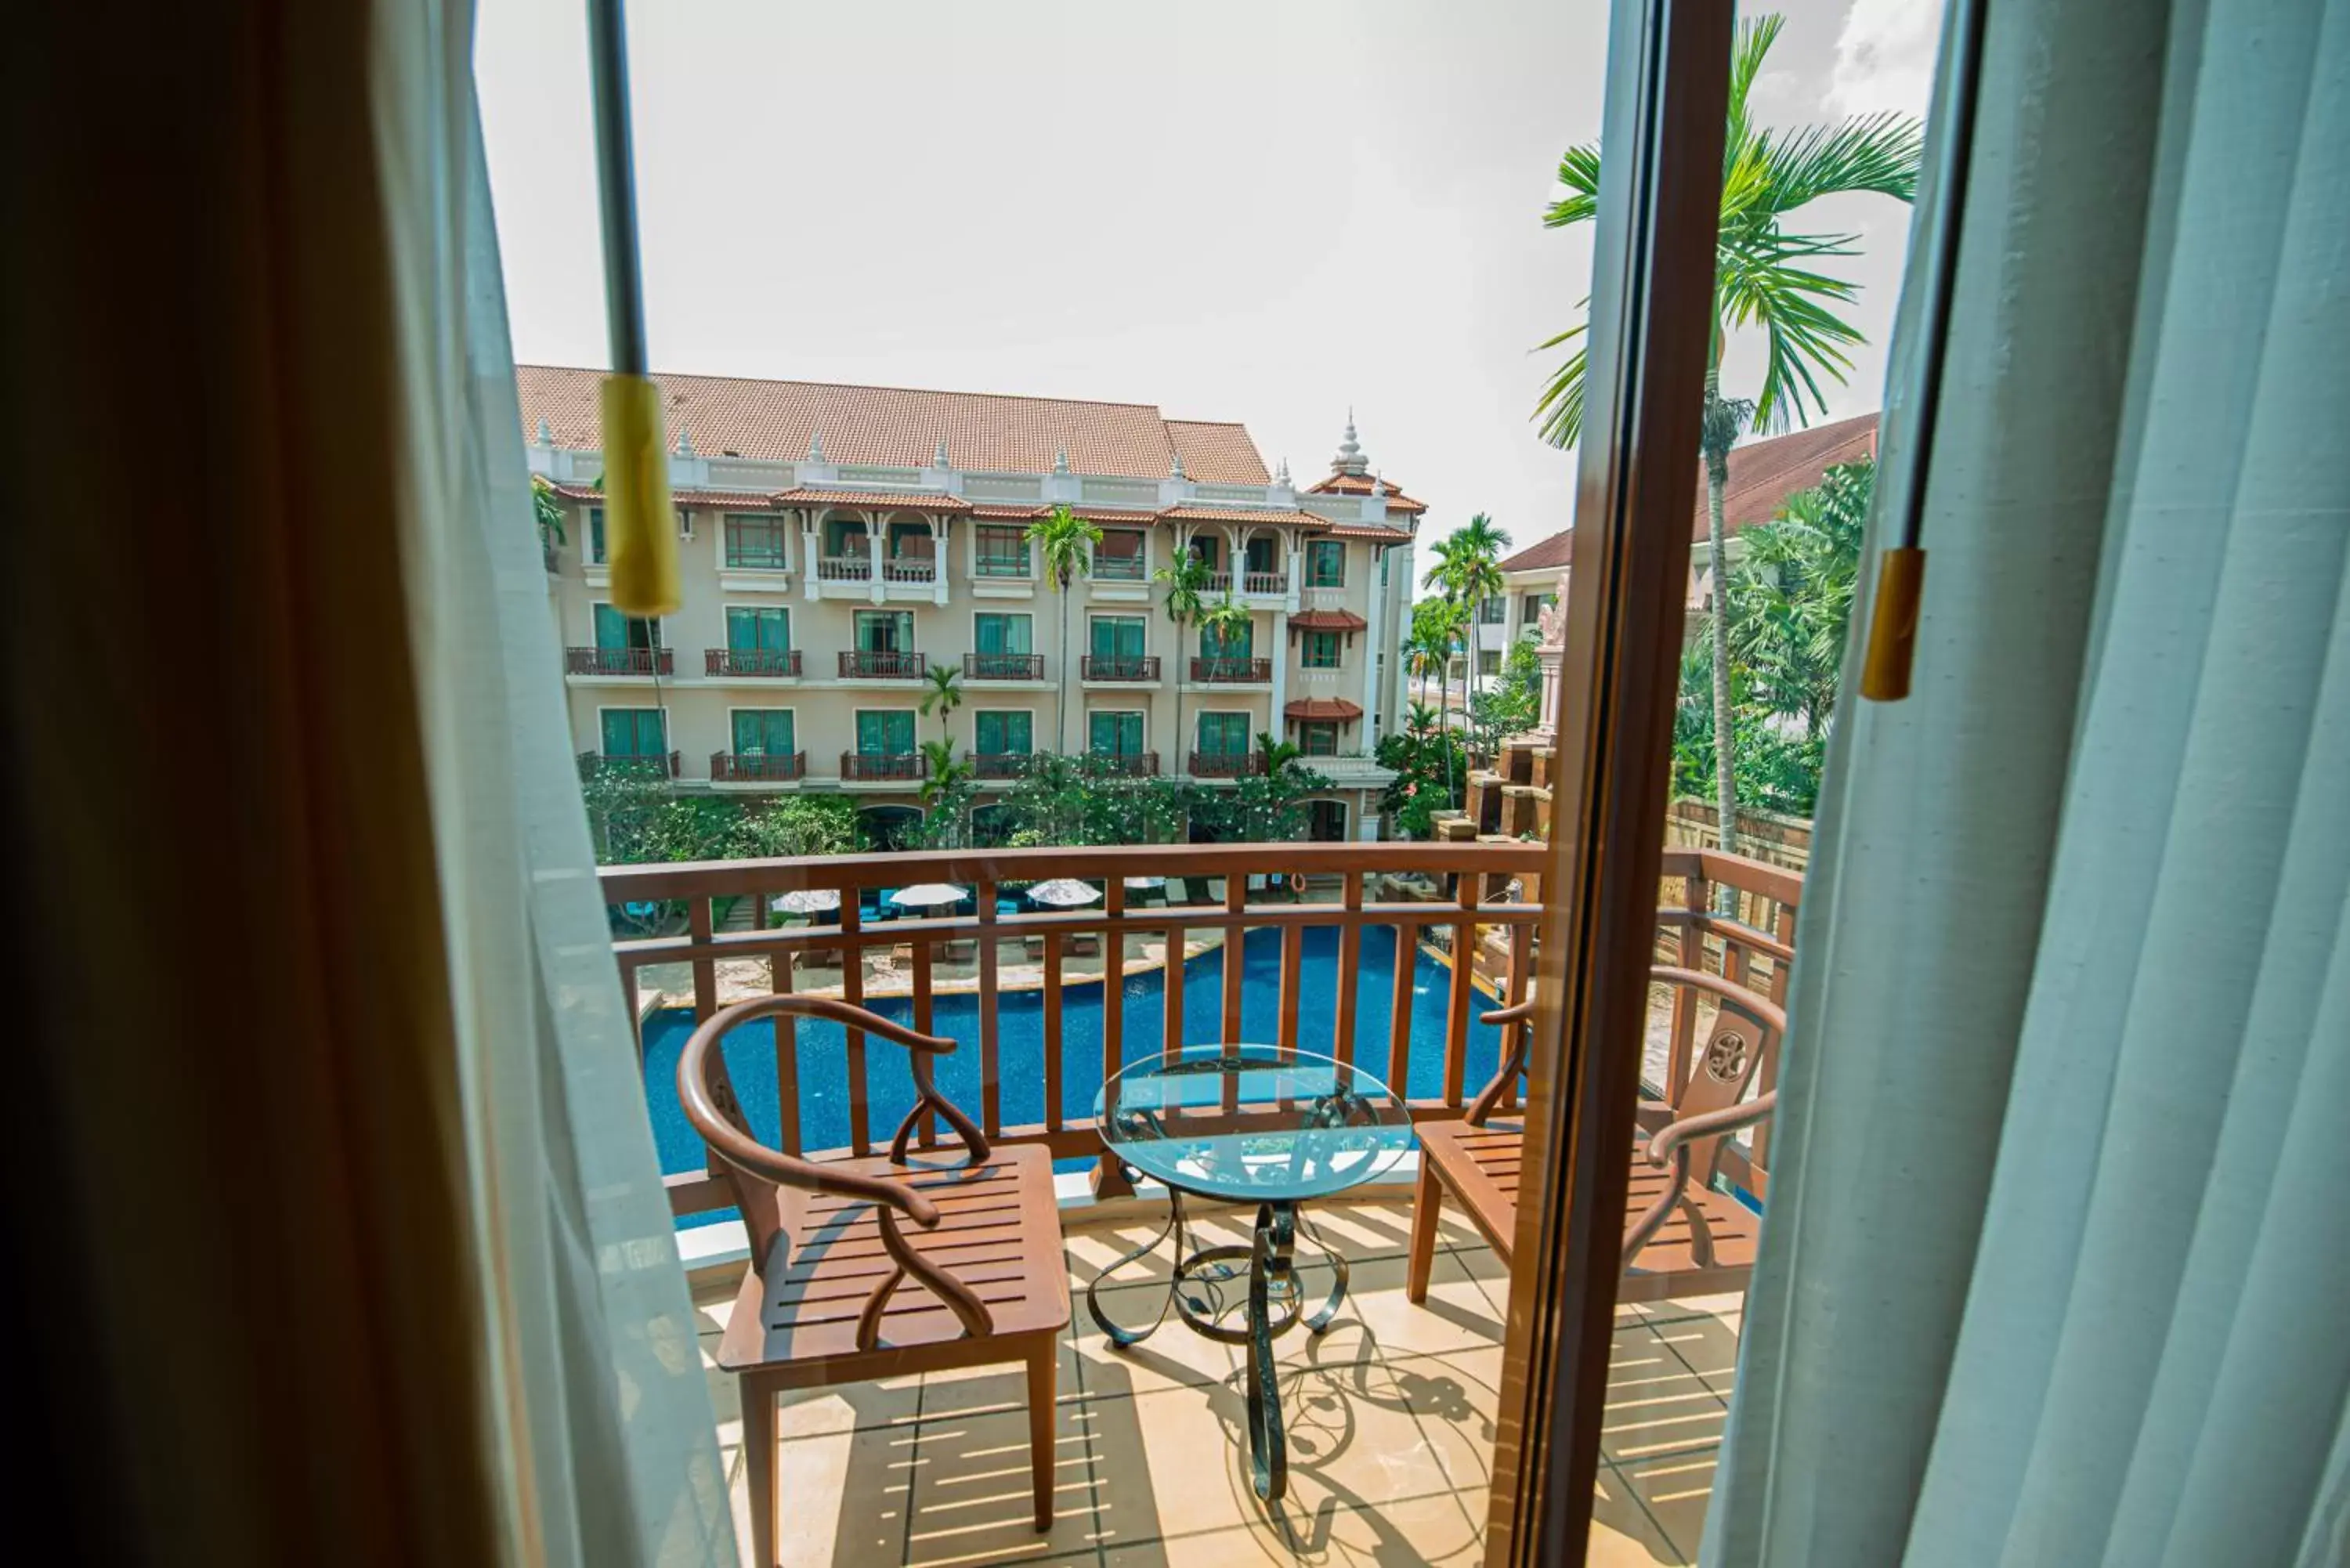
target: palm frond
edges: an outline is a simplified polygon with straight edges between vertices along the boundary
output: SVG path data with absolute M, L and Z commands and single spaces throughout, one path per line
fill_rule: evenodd
M 1923 127 L 1915 118 L 1887 112 L 1848 119 L 1835 125 L 1809 127 L 1783 138 L 1765 132 L 1758 140 L 1759 153 L 1767 171 L 1766 184 L 1772 211 L 1785 214 L 1827 194 L 1848 192 L 1877 193 L 1913 202 L 1922 160 Z
M 1596 217 L 1601 170 L 1599 147 L 1595 143 L 1569 148 L 1560 160 L 1556 180 L 1569 193 L 1555 201 L 1546 211 L 1544 220 L 1545 226 L 1561 229 Z
M 1534 414 L 1541 438 L 1561 450 L 1571 446 L 1577 441 L 1584 410 L 1587 360 L 1587 348 L 1579 345 L 1549 379 L 1538 400 Z M 1573 327 L 1539 344 L 1538 350 L 1561 347 L 1585 335 L 1587 323 Z M 1587 308 L 1587 297 L 1577 308 Z

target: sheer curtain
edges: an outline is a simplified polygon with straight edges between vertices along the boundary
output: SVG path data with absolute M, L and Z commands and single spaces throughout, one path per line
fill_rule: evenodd
M 2316 1 L 2000 0 L 1992 4 L 1925 537 L 1931 553 L 1913 698 L 1897 706 L 1850 705 L 1835 737 L 1800 946 L 1773 1187 L 1704 1560 L 1721 1565 L 2342 1563 L 2350 1553 L 2350 507 L 2340 472 L 2350 421 L 2350 6 Z M 1913 286 L 1895 341 L 1883 490 L 1898 495 L 1919 441 L 1905 406 L 1919 322 Z
M 406 419 L 397 439 L 406 483 L 400 538 L 443 906 L 481 1274 L 489 1301 L 492 1416 L 504 1459 L 509 1550 L 517 1561 L 552 1564 L 734 1564 L 737 1560 L 704 1372 L 645 1108 L 633 1030 L 624 1012 L 574 764 L 546 577 L 535 533 L 497 245 L 472 79 L 472 5 L 451 3 L 381 8 L 376 131 L 386 179 Z

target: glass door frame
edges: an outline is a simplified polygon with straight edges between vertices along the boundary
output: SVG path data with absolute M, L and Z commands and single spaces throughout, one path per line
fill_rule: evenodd
M 1523 1157 L 1486 1543 L 1487 1568 L 1585 1562 L 1610 1361 L 1640 1054 L 1594 1044 L 1639 1038 L 1645 1022 L 1663 843 L 1705 376 L 1710 340 L 1733 7 L 1721 0 L 1612 0 L 1601 145 L 1607 151 L 1596 213 L 1584 418 L 1577 454 L 1575 568 L 1570 576 L 1555 726 L 1553 828 L 1530 1037 Z

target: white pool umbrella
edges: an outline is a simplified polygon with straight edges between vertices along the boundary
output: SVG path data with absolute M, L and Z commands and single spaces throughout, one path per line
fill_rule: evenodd
M 1142 890 L 1162 888 L 1166 885 L 1167 878 L 1162 876 L 1144 875 L 1128 877 L 1123 879 L 1124 885 L 1129 888 Z
M 890 903 L 902 908 L 929 908 L 958 902 L 967 895 L 964 888 L 951 884 L 936 883 L 916 885 L 899 889 L 891 895 Z
M 841 903 L 841 895 L 837 890 L 826 888 L 804 888 L 785 894 L 774 900 L 772 907 L 775 912 L 805 916 L 837 911 Z
M 1029 896 L 1034 902 L 1050 907 L 1071 908 L 1097 902 L 1101 897 L 1099 891 L 1085 882 L 1071 878 L 1056 878 L 1035 885 L 1030 889 Z

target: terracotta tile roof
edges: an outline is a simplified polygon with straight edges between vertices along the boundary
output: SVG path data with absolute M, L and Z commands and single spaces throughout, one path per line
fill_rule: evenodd
M 1775 516 L 1790 495 L 1819 484 L 1828 468 L 1875 455 L 1878 416 L 1871 412 L 1733 449 L 1729 457 L 1730 475 L 1724 496 L 1725 531 L 1732 534 Z M 1504 574 L 1563 567 L 1572 563 L 1573 530 L 1566 530 L 1542 540 L 1500 563 Z M 1691 538 L 1704 540 L 1709 529 L 1704 482 L 1700 472 L 1694 508 Z
M 1371 476 L 1339 473 L 1331 475 L 1310 488 L 1306 493 L 1367 495 L 1372 493 L 1375 481 Z M 1389 509 L 1409 512 L 1425 512 L 1426 504 L 1405 495 L 1392 482 L 1382 482 Z
M 1357 632 L 1367 629 L 1367 623 L 1365 618 L 1347 610 L 1304 610 L 1290 618 L 1290 625 L 1297 629 Z
M 1329 537 L 1367 540 L 1392 545 L 1406 544 L 1411 542 L 1412 535 L 1405 530 L 1384 525 L 1358 523 L 1333 523 L 1326 532 Z
M 780 506 L 834 506 L 893 509 L 914 509 L 939 512 L 961 513 L 972 511 L 972 504 L 957 496 L 928 492 L 898 492 L 800 489 L 774 494 L 772 503 Z
M 1032 520 L 1047 514 L 1049 508 L 1039 504 L 977 504 L 971 505 L 971 514 L 975 518 L 985 520 Z
M 1363 710 L 1357 705 L 1343 699 L 1302 699 L 1290 701 L 1284 707 L 1284 717 L 1290 720 L 1311 721 L 1350 721 L 1361 719 Z
M 1204 483 L 1267 483 L 1271 478 L 1243 426 L 1238 423 L 1167 420 L 1163 422 L 1175 451 L 1181 456 L 1186 475 Z
M 1263 508 L 1232 507 L 1185 504 L 1166 509 L 1156 514 L 1159 519 L 1172 521 L 1204 521 L 1300 524 L 1319 528 L 1326 526 L 1328 521 L 1317 515 L 1301 511 Z
M 827 462 L 901 468 L 928 466 L 943 440 L 952 463 L 965 470 L 1047 472 L 1063 451 L 1074 473 L 1163 479 L 1180 452 L 1189 477 L 1206 483 L 1264 483 L 1268 473 L 1244 428 L 1237 424 L 1169 421 L 1149 405 L 704 376 L 659 375 L 669 435 L 688 434 L 698 454 L 785 462 L 802 461 L 818 435 Z M 542 420 L 558 447 L 592 451 L 600 445 L 598 390 L 603 372 L 583 369 L 521 365 L 516 379 L 525 440 L 533 439 Z

